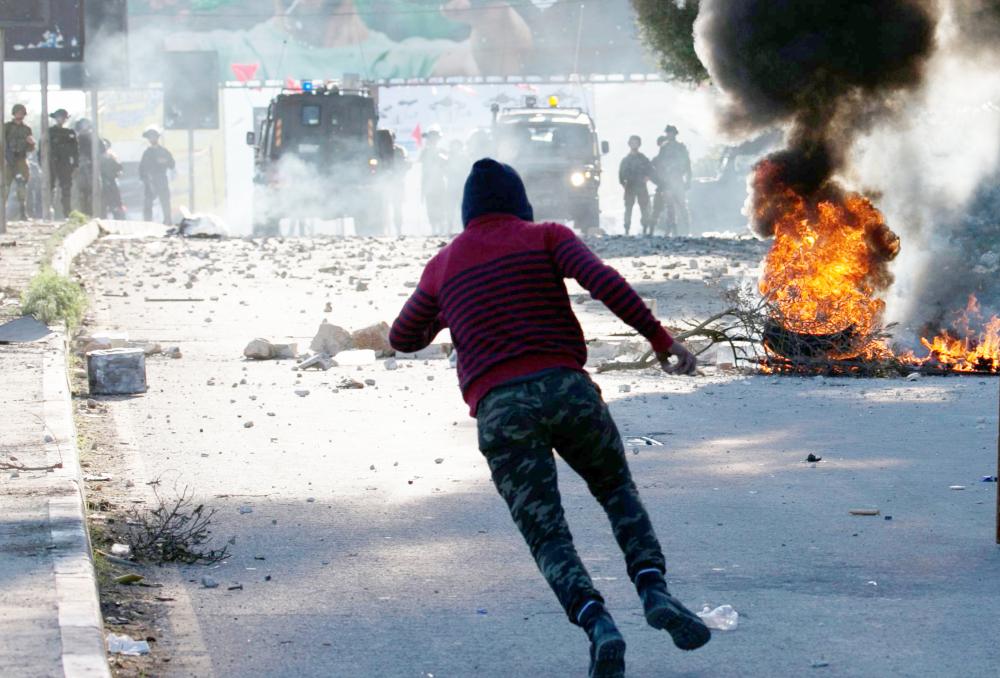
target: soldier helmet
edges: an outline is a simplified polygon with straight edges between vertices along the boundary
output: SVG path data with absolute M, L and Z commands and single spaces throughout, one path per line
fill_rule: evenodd
M 60 108 L 51 113 L 50 113 L 49 117 L 55 119 L 68 119 L 70 116 L 67 110 L 63 108 Z
M 435 123 L 428 127 L 428 129 L 423 133 L 423 137 L 435 135 L 439 137 L 442 135 L 442 130 L 439 124 Z
M 678 128 L 671 124 L 668 124 L 664 129 L 665 135 L 671 135 L 675 136 L 679 134 Z
M 155 127 L 149 127 L 142 133 L 142 137 L 146 139 L 158 139 L 161 135 L 159 129 Z
M 26 114 L 27 112 L 26 107 L 22 104 L 18 103 L 13 106 L 11 112 L 12 115 L 16 115 L 20 113 Z

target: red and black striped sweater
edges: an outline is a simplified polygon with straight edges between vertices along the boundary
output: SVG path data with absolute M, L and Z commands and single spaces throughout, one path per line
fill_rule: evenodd
M 440 329 L 449 328 L 459 357 L 457 367 L 460 389 L 473 417 L 480 399 L 496 386 L 546 369 L 563 367 L 582 371 L 588 355 L 582 330 L 572 308 L 563 279 L 572 278 L 647 339 L 657 352 L 666 352 L 673 340 L 618 271 L 600 261 L 568 227 L 553 223 L 534 224 L 499 212 L 473 219 L 465 230 L 428 262 L 417 287 L 392 325 L 389 343 L 400 352 L 414 352 L 429 345 Z

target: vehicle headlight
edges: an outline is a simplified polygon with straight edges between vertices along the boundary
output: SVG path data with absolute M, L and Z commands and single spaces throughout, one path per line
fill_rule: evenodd
M 374 168 L 378 165 L 378 159 L 374 158 L 370 158 L 369 161 L 369 165 Z
M 570 177 L 570 182 L 572 186 L 577 187 L 582 186 L 585 182 L 585 178 L 582 172 L 573 172 Z

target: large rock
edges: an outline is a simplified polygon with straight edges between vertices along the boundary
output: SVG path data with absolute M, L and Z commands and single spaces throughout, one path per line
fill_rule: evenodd
M 249 359 L 256 360 L 268 360 L 274 357 L 274 345 L 267 339 L 257 338 L 248 343 L 244 350 L 244 356 Z
M 375 351 L 377 357 L 385 357 L 393 354 L 393 350 L 389 342 L 389 333 L 390 329 L 388 323 L 382 322 L 357 330 L 351 334 L 354 349 L 369 349 Z
M 244 350 L 244 356 L 249 359 L 254 360 L 289 359 L 296 359 L 298 354 L 296 343 L 280 344 L 273 343 L 268 340 L 260 338 L 256 338 L 249 343 Z
M 310 349 L 316 353 L 323 353 L 331 357 L 342 351 L 353 347 L 353 341 L 351 336 L 346 330 L 341 327 L 331 324 L 324 320 L 321 324 L 315 336 L 310 345 Z

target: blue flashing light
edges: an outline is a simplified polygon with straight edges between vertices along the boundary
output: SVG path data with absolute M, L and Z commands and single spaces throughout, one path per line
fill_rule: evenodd
M 313 81 L 309 80 L 303 80 L 301 84 L 303 92 L 312 92 L 314 88 Z

